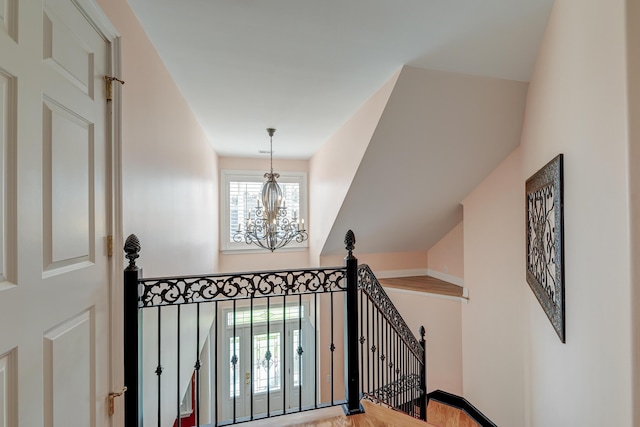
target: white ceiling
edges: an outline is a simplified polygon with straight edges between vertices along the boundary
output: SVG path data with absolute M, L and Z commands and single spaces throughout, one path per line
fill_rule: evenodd
M 553 0 L 179 0 L 129 0 L 133 9 L 206 132 L 219 155 L 257 157 L 259 150 L 268 150 L 267 126 L 279 129 L 274 138 L 274 158 L 309 158 L 390 76 L 404 65 L 525 81 L 529 79 Z

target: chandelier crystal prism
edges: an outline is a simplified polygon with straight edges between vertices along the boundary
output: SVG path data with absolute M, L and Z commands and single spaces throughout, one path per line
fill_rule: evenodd
M 264 174 L 266 180 L 263 185 L 261 193 L 261 206 L 259 201 L 255 209 L 253 219 L 250 215 L 245 219 L 244 228 L 241 220 L 238 224 L 238 228 L 233 237 L 234 242 L 239 243 L 244 242 L 249 245 L 253 244 L 261 248 L 267 249 L 272 252 L 287 245 L 293 241 L 301 243 L 309 238 L 304 226 L 304 220 L 298 217 L 295 210 L 291 219 L 288 214 L 281 187 L 275 180 L 281 176 L 273 171 L 273 144 L 272 140 L 276 129 L 268 127 L 267 132 L 270 138 L 270 172 Z

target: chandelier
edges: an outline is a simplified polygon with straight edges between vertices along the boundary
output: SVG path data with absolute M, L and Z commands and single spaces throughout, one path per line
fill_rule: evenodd
M 248 215 L 243 226 L 242 221 L 239 221 L 237 230 L 232 237 L 235 243 L 244 242 L 248 244 L 252 244 L 271 251 L 281 248 L 294 241 L 301 243 L 307 240 L 308 235 L 304 227 L 304 220 L 298 217 L 294 210 L 292 218 L 289 217 L 281 188 L 276 180 L 281 175 L 273 172 L 273 159 L 272 138 L 276 129 L 268 127 L 267 132 L 270 138 L 270 171 L 264 175 L 266 179 L 261 191 L 261 195 L 255 208 L 254 215 Z

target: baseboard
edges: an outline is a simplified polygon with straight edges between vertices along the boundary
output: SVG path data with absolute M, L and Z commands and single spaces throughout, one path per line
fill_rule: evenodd
M 469 402 L 465 398 L 439 390 L 428 393 L 428 400 L 434 400 L 461 410 L 465 412 L 470 417 L 482 427 L 497 427 L 497 425 L 490 420 Z

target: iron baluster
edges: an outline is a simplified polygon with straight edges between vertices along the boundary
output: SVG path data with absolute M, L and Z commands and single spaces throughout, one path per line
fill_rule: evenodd
M 368 343 L 372 342 L 370 334 L 370 326 L 371 316 L 374 314 L 370 312 L 369 308 L 371 304 L 370 300 L 367 297 L 367 305 L 366 303 L 367 311 L 367 369 L 367 392 L 372 392 L 372 385 L 371 387 L 372 381 L 371 354 L 369 351 Z
M 360 366 L 362 369 L 360 373 L 360 390 L 364 392 L 364 354 L 363 347 L 364 343 L 363 320 L 363 312 L 364 314 L 363 305 L 363 297 L 361 292 L 358 293 L 359 305 L 359 311 L 360 317 L 359 324 L 360 330 L 359 332 L 360 336 L 359 340 L 360 344 L 359 352 L 360 358 Z
M 197 311 L 196 320 L 196 361 L 195 370 L 196 374 L 195 379 L 196 409 L 196 424 L 197 426 L 201 425 L 200 420 L 200 392 L 201 370 L 200 347 L 200 302 L 196 306 L 196 313 Z
M 161 386 L 161 377 L 163 370 L 161 363 L 161 311 L 162 307 L 158 307 L 157 328 L 158 332 L 157 341 L 157 365 L 155 373 L 156 373 L 158 382 L 157 405 L 157 423 L 158 427 L 162 426 L 161 425 Z
M 318 397 L 317 393 L 318 385 L 318 376 L 322 374 L 320 374 L 318 368 L 318 347 L 317 326 L 317 314 L 318 310 L 317 295 L 319 294 L 314 294 L 314 325 L 316 325 L 314 328 L 314 366 L 315 370 L 314 379 L 314 408 L 318 408 Z
M 334 341 L 334 310 L 333 291 L 330 294 L 330 310 L 331 316 L 330 314 L 331 319 L 330 326 L 330 342 L 331 340 L 330 349 L 331 353 L 330 368 L 331 402 L 331 406 L 335 405 L 334 404 L 334 352 L 335 348 Z
M 283 367 L 281 372 L 283 377 L 285 380 L 285 384 L 280 385 L 283 392 L 283 400 L 282 404 L 283 406 L 282 410 L 283 414 L 286 414 L 286 386 L 287 382 L 286 379 L 287 375 L 286 366 L 286 355 L 287 351 L 286 340 L 287 333 L 286 318 L 286 303 L 287 299 L 286 294 L 283 297 L 283 324 L 282 328 L 283 332 L 283 338 L 282 349 L 284 349 L 282 360 Z
M 298 337 L 298 348 L 295 350 L 298 355 L 298 384 L 299 406 L 299 411 L 302 411 L 302 402 L 303 380 L 302 361 L 303 349 L 302 345 L 303 341 L 302 316 L 302 295 L 298 295 L 298 326 L 299 330 Z
M 250 389 L 250 419 L 253 420 L 254 418 L 254 391 L 255 371 L 254 366 L 255 364 L 253 359 L 254 355 L 254 321 L 253 314 L 254 302 L 254 298 L 250 298 L 250 356 L 251 354 L 250 369 L 251 380 Z
M 270 351 L 270 297 L 267 297 L 267 351 L 264 358 L 268 358 Z M 270 363 L 267 363 L 267 417 L 271 416 L 270 415 Z
M 234 298 L 232 307 L 233 315 L 233 336 L 232 340 L 233 352 L 232 362 L 233 368 L 233 422 L 235 425 L 237 412 L 237 401 L 236 378 L 238 377 L 237 372 L 238 355 L 236 353 L 236 340 L 238 339 L 237 334 L 236 327 L 237 319 L 236 306 L 237 302 Z M 240 385 L 238 380 L 238 389 Z
M 218 312 L 219 314 L 218 305 L 218 301 L 215 301 L 215 317 L 216 327 L 214 331 L 214 362 L 215 380 L 216 384 L 219 383 L 219 347 L 218 343 L 219 341 L 218 332 L 220 328 L 219 321 Z M 218 404 L 219 396 L 219 392 L 218 387 L 214 387 L 215 391 L 214 408 L 214 425 L 217 427 L 219 419 L 219 408 Z
M 179 304 L 177 307 L 177 345 L 176 343 L 177 351 L 177 367 L 176 371 L 177 379 L 176 383 L 177 417 L 177 427 L 181 427 L 181 406 L 180 385 L 180 365 L 181 347 L 180 343 L 181 313 L 181 307 Z

